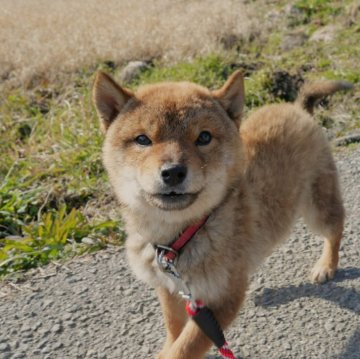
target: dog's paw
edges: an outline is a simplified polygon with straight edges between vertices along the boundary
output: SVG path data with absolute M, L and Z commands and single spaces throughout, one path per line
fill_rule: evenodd
M 325 262 L 321 260 L 319 260 L 315 265 L 312 270 L 310 276 L 312 282 L 321 284 L 324 283 L 329 280 L 333 279 L 336 271 L 336 268 L 335 268 L 328 263 Z

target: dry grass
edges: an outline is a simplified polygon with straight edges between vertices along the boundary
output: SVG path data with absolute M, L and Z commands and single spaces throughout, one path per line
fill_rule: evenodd
M 293 0 L 289 1 L 257 0 L 137 0 L 0 0 L 0 254 L 0 261 L 9 261 L 5 273 L 46 262 L 54 254 L 43 251 L 53 248 L 46 244 L 58 234 L 46 232 L 42 242 L 37 239 L 44 230 L 44 221 L 56 223 L 70 222 L 76 243 L 81 247 L 81 238 L 91 235 L 122 238 L 121 225 L 111 220 L 120 218 L 109 210 L 115 207 L 101 161 L 102 136 L 98 128 L 98 120 L 91 104 L 91 82 L 96 68 L 106 68 L 103 61 L 110 60 L 120 66 L 112 73 L 116 77 L 121 71 L 121 65 L 132 59 L 158 59 L 152 68 L 128 85 L 134 88 L 140 84 L 169 80 L 189 80 L 213 88 L 219 87 L 231 71 L 238 67 L 244 70 L 246 77 L 247 109 L 282 99 L 272 93 L 274 72 L 285 71 L 290 79 L 300 75 L 311 79 L 328 78 L 345 79 L 354 83 L 360 80 L 358 63 L 360 30 L 358 0 Z M 359 108 L 359 88 L 353 93 L 335 95 L 330 102 L 335 112 L 328 108 L 319 118 L 332 134 L 339 136 L 360 129 Z M 283 51 L 280 45 L 289 32 L 302 31 L 309 35 L 326 24 L 338 24 L 339 34 L 329 43 L 306 42 L 290 51 Z M 6 252 L 3 238 L 9 235 L 21 236 L 7 240 Z M 356 10 L 350 17 L 346 7 L 351 5 Z M 295 19 L 289 9 L 289 4 L 297 10 Z M 61 257 L 67 254 L 65 248 L 57 254 Z M 45 257 L 40 260 L 35 256 L 40 251 Z M 70 215 L 75 207 L 76 215 Z
M 71 71 L 104 60 L 110 60 L 121 63 L 134 59 L 160 59 L 169 62 L 191 58 L 195 55 L 204 55 L 220 51 L 224 45 L 228 46 L 238 39 L 247 39 L 258 31 L 249 14 L 249 5 L 244 5 L 244 1 L 226 0 L 151 0 L 110 0 L 103 1 L 91 0 L 82 1 L 64 0 L 0 0 L 1 11 L 0 16 L 1 29 L 0 36 L 0 77 L 8 83 L 19 84 L 19 80 L 25 83 L 36 77 L 52 77 L 59 71 Z

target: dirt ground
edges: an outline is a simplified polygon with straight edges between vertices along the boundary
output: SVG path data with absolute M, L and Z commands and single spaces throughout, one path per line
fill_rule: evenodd
M 161 346 L 165 336 L 160 309 L 153 290 L 136 280 L 128 267 L 123 249 L 113 247 L 95 254 L 77 258 L 66 264 L 54 264 L 37 272 L 22 284 L 3 283 L 0 287 L 1 300 L 0 311 L 0 358 L 7 359 L 34 358 L 106 358 L 111 359 L 152 358 Z M 354 150 L 338 153 L 336 157 L 341 178 L 347 212 L 347 220 L 343 243 L 341 247 L 341 265 L 335 280 L 320 286 L 311 284 L 308 280 L 309 270 L 321 252 L 321 239 L 308 232 L 305 226 L 299 221 L 288 243 L 279 248 L 276 256 L 271 256 L 254 277 L 245 304 L 236 321 L 226 333 L 226 337 L 238 358 L 277 359 L 360 359 L 360 328 L 359 324 L 360 304 L 360 248 L 357 240 L 360 227 L 359 207 L 360 203 L 360 147 Z M 213 349 L 211 358 L 218 358 Z

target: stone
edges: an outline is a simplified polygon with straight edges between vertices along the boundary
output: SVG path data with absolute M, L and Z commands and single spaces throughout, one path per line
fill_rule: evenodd
M 10 345 L 7 343 L 1 343 L 0 346 L 0 352 L 2 353 L 11 351 L 10 350 Z
M 280 48 L 284 51 L 288 51 L 294 48 L 303 46 L 306 41 L 307 41 L 308 37 L 304 32 L 298 32 L 294 33 L 290 33 L 284 36 L 283 40 L 280 46 Z
M 54 333 L 60 333 L 62 330 L 62 328 L 60 324 L 56 324 L 51 328 L 51 332 Z
M 63 318 L 65 321 L 70 320 L 72 320 L 73 316 L 71 313 L 65 313 L 63 316 Z
M 44 309 L 50 307 L 54 304 L 54 301 L 51 299 L 45 299 L 43 303 L 42 304 L 42 309 Z
M 149 68 L 149 66 L 147 62 L 141 61 L 131 61 L 124 67 L 120 74 L 120 78 L 121 82 L 127 83 L 130 82 L 135 79 L 145 70 Z
M 26 359 L 26 354 L 22 352 L 18 353 L 17 353 L 13 355 L 12 359 Z
M 58 342 L 54 344 L 53 347 L 54 350 L 58 350 L 64 347 L 64 344 L 62 342 Z
M 328 25 L 323 27 L 322 27 L 315 31 L 312 35 L 309 40 L 312 41 L 319 41 L 328 42 L 332 41 L 335 37 L 338 30 L 338 28 L 334 25 Z
M 93 245 L 96 244 L 96 240 L 92 239 L 94 238 L 87 237 L 85 237 L 81 239 L 82 243 L 89 245 Z

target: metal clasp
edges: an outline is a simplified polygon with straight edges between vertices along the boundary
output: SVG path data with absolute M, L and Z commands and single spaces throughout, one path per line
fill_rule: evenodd
M 176 264 L 178 259 L 178 252 L 170 247 L 169 247 L 162 245 L 156 245 L 156 259 L 159 266 L 160 270 L 166 273 L 172 274 L 175 278 L 180 278 L 180 274 L 178 272 L 176 268 Z M 172 252 L 175 256 L 174 259 L 170 259 L 165 256 L 168 252 Z
M 176 267 L 177 262 L 179 253 L 175 250 L 169 247 L 162 245 L 156 245 L 155 249 L 156 255 L 156 260 L 158 264 L 161 271 L 173 277 L 183 289 L 178 292 L 183 299 L 192 301 L 192 295 L 190 290 L 188 286 L 182 278 Z M 175 256 L 174 255 L 174 259 L 167 258 L 166 255 L 168 252 L 172 252 Z

